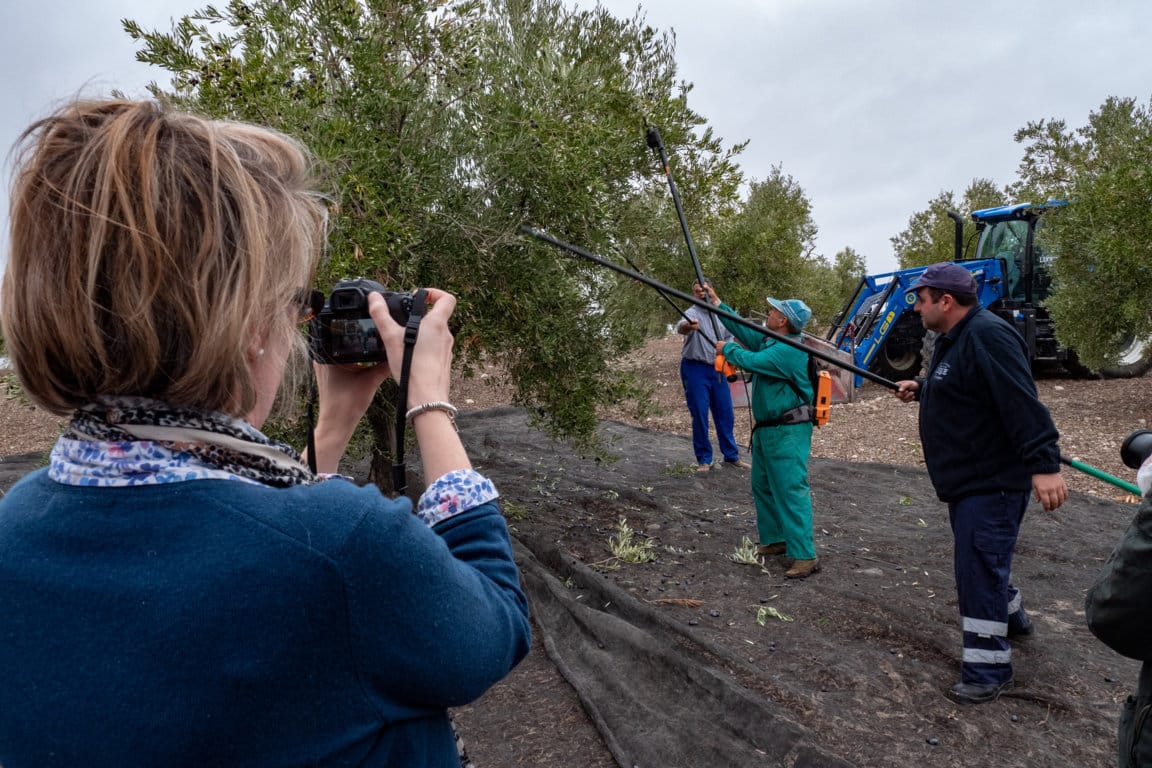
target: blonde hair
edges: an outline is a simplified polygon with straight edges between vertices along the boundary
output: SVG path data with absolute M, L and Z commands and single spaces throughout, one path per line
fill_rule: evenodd
M 257 399 L 248 358 L 253 348 L 282 333 L 296 336 L 293 306 L 298 291 L 312 283 L 324 234 L 324 208 L 312 190 L 309 156 L 297 142 L 272 130 L 245 124 L 212 120 L 173 110 L 154 102 L 109 100 L 73 102 L 27 129 L 18 141 L 11 200 L 11 252 L 2 290 L 2 322 L 9 356 L 30 399 L 62 416 L 102 395 L 143 395 L 179 405 L 246 415 Z

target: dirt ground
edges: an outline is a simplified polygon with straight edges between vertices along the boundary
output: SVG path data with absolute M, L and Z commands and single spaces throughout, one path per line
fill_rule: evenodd
M 642 422 L 622 411 L 606 415 L 601 430 L 610 460 L 577 455 L 530 427 L 522 410 L 497 406 L 508 399 L 497 374 L 457 385 L 454 396 L 467 410 L 458 421 L 474 462 L 499 487 L 534 610 L 533 654 L 481 700 L 454 713 L 476 766 L 867 766 L 1103 766 L 1112 764 L 1115 725 L 1121 703 L 1135 682 L 1137 666 L 1098 643 L 1084 626 L 1083 595 L 1137 508 L 1125 493 L 1080 473 L 1065 469 L 1073 497 L 1055 514 L 1030 507 L 1017 551 L 1013 574 L 1037 631 L 1013 646 L 1017 688 L 995 704 L 961 709 L 942 694 L 958 678 L 960 642 L 946 510 L 935 498 L 921 461 L 914 408 L 867 384 L 853 403 L 833 406 L 832 423 L 817 433 L 811 466 L 816 544 L 825 569 L 805 582 L 786 581 L 781 563 L 745 564 L 733 560 L 745 537 L 756 538 L 747 472 L 725 467 L 697 475 L 676 370 L 678 339 L 658 340 L 631 361 L 654 383 L 663 413 Z M 1117 453 L 1125 434 L 1144 425 L 1152 403 L 1152 382 L 1042 379 L 1037 386 L 1061 429 L 1063 453 L 1133 482 Z M 0 446 L 31 455 L 0 460 L 0 484 L 40 461 L 58 422 L 11 400 L 2 400 Z M 655 560 L 631 564 L 614 557 L 609 545 L 622 534 L 622 519 Z M 737 413 L 737 440 L 747 442 L 746 416 Z
M 1138 666 L 1095 641 L 1083 623 L 1083 595 L 1135 511 L 1134 496 L 1085 474 L 1064 469 L 1073 497 L 1055 514 L 1030 506 L 1013 568 L 1037 632 L 1013 645 L 1017 688 L 995 704 L 963 709 L 943 694 L 958 678 L 960 642 L 947 515 L 928 482 L 916 430 L 916 408 L 901 404 L 880 387 L 866 383 L 852 403 L 834 406 L 831 423 L 815 435 L 811 475 L 817 545 L 825 570 L 803 583 L 784 580 L 782 564 L 746 565 L 732 561 L 745 536 L 755 539 L 754 513 L 745 473 L 723 467 L 701 476 L 693 472 L 690 431 L 676 372 L 679 339 L 655 341 L 631 362 L 654 384 L 662 414 L 639 420 L 619 411 L 603 424 L 604 438 L 618 460 L 606 463 L 576 456 L 538 436 L 517 411 L 482 410 L 461 420 L 474 458 L 499 485 L 515 535 L 556 577 L 573 600 L 601 600 L 647 629 L 663 645 L 677 647 L 757 700 L 759 723 L 777 719 L 796 726 L 813 751 L 775 753 L 762 743 L 744 757 L 692 754 L 686 743 L 667 740 L 667 727 L 703 742 L 717 721 L 734 719 L 734 711 L 716 713 L 699 689 L 650 690 L 628 675 L 636 654 L 587 661 L 601 678 L 627 678 L 606 696 L 628 702 L 615 721 L 602 715 L 607 703 L 558 681 L 557 666 L 582 687 L 595 674 L 568 659 L 561 641 L 588 632 L 568 625 L 540 627 L 558 589 L 531 591 L 538 623 L 534 653 L 503 683 L 457 717 L 478 765 L 535 766 L 562 763 L 596 766 L 824 765 L 837 758 L 858 766 L 1104 766 L 1113 764 L 1114 735 L 1120 704 L 1134 685 Z M 1063 454 L 1134 483 L 1134 473 L 1119 460 L 1119 443 L 1152 412 L 1152 383 L 1146 379 L 1101 381 L 1043 377 L 1036 383 L 1061 432 Z M 622 520 L 653 548 L 655 562 L 629 565 L 613 558 L 610 547 Z M 476 408 L 499 402 L 499 386 L 484 392 L 465 384 Z M 747 441 L 746 412 L 737 412 L 737 439 Z M 582 699 L 587 719 L 573 714 L 572 706 Z M 612 646 L 612 641 L 588 636 L 582 642 Z M 589 718 L 610 735 L 598 740 Z

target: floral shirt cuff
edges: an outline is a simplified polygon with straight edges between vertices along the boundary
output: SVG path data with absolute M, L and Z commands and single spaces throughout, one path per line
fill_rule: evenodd
M 429 485 L 418 501 L 416 513 L 430 527 L 462 512 L 475 508 L 498 498 L 498 494 L 492 482 L 474 470 L 456 470 L 445 474 Z
M 337 473 L 316 473 L 316 477 L 318 481 L 341 480 L 355 483 L 356 482 L 354 477 L 348 475 Z

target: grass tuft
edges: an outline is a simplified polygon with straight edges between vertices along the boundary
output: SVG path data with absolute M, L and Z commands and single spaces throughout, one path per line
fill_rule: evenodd
M 745 536 L 742 540 L 740 545 L 729 557 L 732 561 L 740 564 L 753 565 L 763 567 L 765 562 L 762 557 L 757 554 L 757 547 L 755 543 L 751 541 L 749 537 Z
M 618 533 L 609 537 L 608 545 L 613 557 L 623 562 L 636 564 L 655 561 L 654 543 L 646 539 L 638 539 L 634 531 L 628 526 L 626 518 L 620 518 Z

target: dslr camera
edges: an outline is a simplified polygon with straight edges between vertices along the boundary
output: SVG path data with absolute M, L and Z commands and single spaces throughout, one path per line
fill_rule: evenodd
M 309 321 L 309 341 L 313 359 L 322 364 L 373 363 L 387 361 L 385 348 L 368 310 L 368 297 L 371 292 L 378 292 L 384 297 L 393 320 L 402 325 L 407 323 L 412 306 L 412 293 L 389 292 L 382 284 L 366 278 L 358 277 L 341 279 L 325 300 L 322 310 Z

